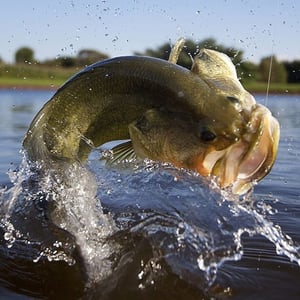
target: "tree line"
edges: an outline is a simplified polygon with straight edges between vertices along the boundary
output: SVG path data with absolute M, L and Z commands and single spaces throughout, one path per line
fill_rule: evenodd
M 254 81 L 267 82 L 270 77 L 272 83 L 300 83 L 300 60 L 295 60 L 291 62 L 286 61 L 280 62 L 275 56 L 263 57 L 258 64 L 249 61 L 245 61 L 243 57 L 244 53 L 243 50 L 225 46 L 218 43 L 213 38 L 209 38 L 196 43 L 196 42 L 190 39 L 186 41 L 185 46 L 178 60 L 178 64 L 188 68 L 191 67 L 193 57 L 199 53 L 200 49 L 205 48 L 217 50 L 226 53 L 233 61 L 237 69 L 238 75 L 242 82 L 249 82 Z M 93 49 L 84 49 L 78 52 L 77 56 L 62 56 L 40 62 L 37 62 L 34 56 L 34 51 L 29 47 L 22 47 L 15 52 L 15 63 L 18 64 L 38 64 L 42 66 L 59 66 L 64 68 L 77 67 L 83 67 L 91 64 L 95 62 L 109 58 L 109 55 L 106 54 Z M 165 43 L 155 49 L 149 48 L 142 52 L 135 52 L 134 55 L 143 55 L 155 57 L 167 60 L 170 52 L 170 43 Z M 270 71 L 270 65 L 271 69 L 271 74 Z
M 109 58 L 109 56 L 96 50 L 90 49 L 84 49 L 78 52 L 77 56 L 59 56 L 53 59 L 48 59 L 44 61 L 37 61 L 34 56 L 34 50 L 29 47 L 22 47 L 16 51 L 15 56 L 15 64 L 37 64 L 43 66 L 59 66 L 64 68 L 77 67 L 83 67 L 91 64 L 97 61 L 103 60 Z

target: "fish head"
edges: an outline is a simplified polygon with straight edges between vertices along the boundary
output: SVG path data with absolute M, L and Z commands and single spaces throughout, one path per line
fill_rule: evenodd
M 230 186 L 234 194 L 243 194 L 249 190 L 255 183 L 265 177 L 270 171 L 274 163 L 276 158 L 279 140 L 280 130 L 278 121 L 274 118 L 269 110 L 262 105 L 256 104 L 249 115 L 249 118 L 245 119 L 245 123 L 240 132 L 240 134 L 232 144 L 225 147 L 211 149 L 204 154 L 199 156 L 195 160 L 195 168 L 199 173 L 203 170 L 216 177 L 221 187 L 225 188 Z
M 280 127 L 278 121 L 274 118 L 269 110 L 263 105 L 256 103 L 255 98 L 247 91 L 244 88 L 238 79 L 236 69 L 229 57 L 223 53 L 214 50 L 202 49 L 195 59 L 191 71 L 198 76 L 208 85 L 211 90 L 211 96 L 205 107 L 204 113 L 210 121 L 223 115 L 220 109 L 224 111 L 222 123 L 223 127 L 227 131 L 219 132 L 224 138 L 224 134 L 235 138 L 235 142 L 222 149 L 216 149 L 205 155 L 205 157 L 199 159 L 198 165 L 202 168 L 209 170 L 209 174 L 217 176 L 219 182 L 222 187 L 232 186 L 233 192 L 237 194 L 243 194 L 251 187 L 253 183 L 259 181 L 269 173 L 275 161 L 279 143 Z M 229 100 L 225 105 L 221 98 Z M 214 107 L 218 107 L 218 115 L 214 111 Z
M 129 125 L 130 136 L 137 156 L 171 163 L 178 167 L 196 170 L 201 176 L 214 176 L 222 189 L 230 187 L 235 194 L 242 194 L 248 191 L 254 183 L 260 180 L 269 173 L 275 161 L 279 140 L 279 124 L 266 107 L 257 103 L 252 95 L 244 89 L 237 77 L 235 69 L 230 59 L 224 54 L 211 50 L 204 50 L 195 60 L 191 72 L 202 79 L 208 86 L 209 97 L 202 100 L 196 97 L 195 113 L 173 111 L 169 109 L 150 109 L 138 120 Z
M 279 141 L 279 125 L 268 109 L 258 103 L 251 113 L 251 117 L 243 130 L 231 136 L 222 130 L 222 122 L 212 122 L 208 119 L 195 120 L 192 116 L 171 111 L 150 109 L 138 120 L 129 125 L 130 135 L 136 155 L 141 158 L 148 158 L 158 161 L 169 162 L 178 167 L 194 170 L 204 176 L 214 176 L 221 188 L 231 187 L 234 194 L 242 194 L 249 190 L 253 184 L 268 174 L 275 160 Z

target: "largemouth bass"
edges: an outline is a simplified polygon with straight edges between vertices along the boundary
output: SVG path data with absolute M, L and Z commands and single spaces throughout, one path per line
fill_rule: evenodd
M 126 158 L 123 150 L 138 157 L 173 163 L 175 166 L 195 170 L 205 176 L 215 176 L 222 188 L 232 186 L 234 193 L 241 194 L 248 190 L 252 183 L 261 179 L 269 172 L 275 160 L 279 137 L 279 124 L 267 108 L 256 103 L 252 95 L 243 88 L 237 77 L 235 67 L 226 55 L 216 51 L 203 49 L 195 59 L 191 71 L 176 64 L 180 52 L 184 42 L 180 40 L 172 50 L 169 61 L 154 58 L 131 56 L 114 58 L 96 63 L 86 68 L 67 81 L 43 107 L 33 120 L 24 139 L 24 146 L 30 160 L 39 162 L 47 167 L 51 167 L 52 162 L 63 161 L 69 163 L 86 160 L 92 149 L 112 140 L 131 139 L 130 143 L 114 149 L 120 158 Z

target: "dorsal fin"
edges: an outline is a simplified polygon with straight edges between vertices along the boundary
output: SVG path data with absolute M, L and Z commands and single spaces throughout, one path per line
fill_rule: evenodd
M 183 38 L 179 38 L 181 39 L 178 39 L 172 48 L 170 53 L 168 61 L 171 63 L 176 64 L 178 60 L 180 54 L 183 48 L 185 43 L 185 39 Z

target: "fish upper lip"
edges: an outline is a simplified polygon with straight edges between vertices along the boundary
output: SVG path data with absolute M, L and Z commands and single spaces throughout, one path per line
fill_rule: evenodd
M 219 151 L 208 153 L 203 163 L 204 167 L 210 170 L 210 174 L 217 176 L 220 184 L 224 188 L 232 185 L 232 191 L 237 194 L 242 194 L 247 191 L 252 183 L 262 178 L 268 174 L 275 160 L 279 138 L 279 126 L 278 122 L 267 108 L 262 105 L 257 104 L 251 112 L 246 132 L 238 141 L 226 149 Z
M 233 183 L 233 192 L 235 193 L 242 194 L 247 190 L 246 187 L 266 176 L 270 171 L 275 161 L 279 140 L 280 131 L 278 122 L 267 108 L 258 104 L 252 114 L 251 121 L 255 124 L 249 124 L 249 132 L 251 132 L 255 135 L 254 142 L 250 142 L 249 147 L 238 167 L 237 174 L 237 179 L 235 183 Z
M 275 159 L 276 151 L 278 143 L 279 137 L 279 125 L 277 120 L 271 115 L 270 111 L 261 105 L 257 105 L 257 114 L 265 114 L 264 118 L 261 118 L 258 125 L 254 126 L 254 128 L 257 127 L 255 133 L 257 136 L 257 140 L 249 149 L 246 154 L 245 158 L 239 167 L 240 172 L 239 173 L 238 178 L 250 178 L 255 176 L 260 169 L 267 174 L 269 171 Z M 266 164 L 265 170 L 262 170 L 264 164 Z

